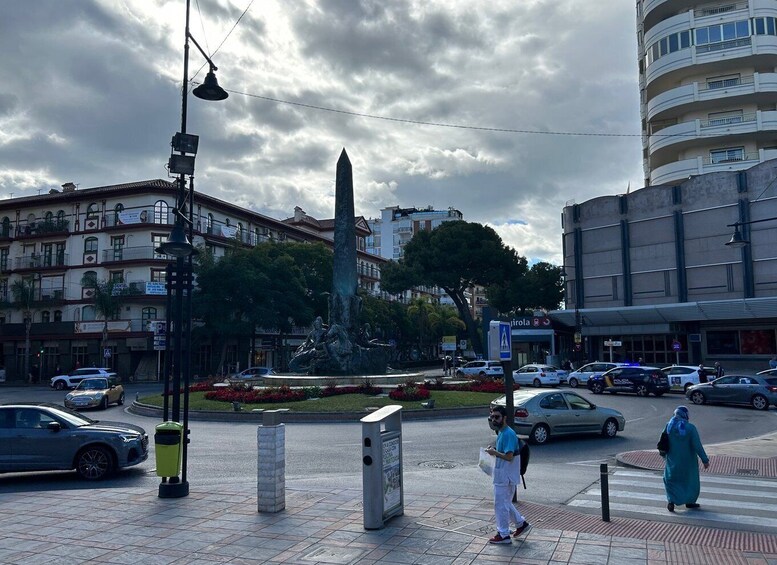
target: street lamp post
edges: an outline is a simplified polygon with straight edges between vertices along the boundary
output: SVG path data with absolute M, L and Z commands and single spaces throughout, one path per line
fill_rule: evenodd
M 172 324 L 172 343 L 168 338 L 166 346 L 165 381 L 164 385 L 165 397 L 163 416 L 164 420 L 182 423 L 183 429 L 180 477 L 163 477 L 158 494 L 160 498 L 175 498 L 187 496 L 189 492 L 187 477 L 189 386 L 190 382 L 191 332 L 192 257 L 196 252 L 191 243 L 193 236 L 193 184 L 194 164 L 199 138 L 187 133 L 189 40 L 194 44 L 209 64 L 209 70 L 203 83 L 192 91 L 195 96 L 202 99 L 215 101 L 226 99 L 229 95 L 218 85 L 215 75 L 216 67 L 190 33 L 190 0 L 186 0 L 185 33 L 182 92 L 181 131 L 175 134 L 171 142 L 172 150 L 168 166 L 169 173 L 178 174 L 177 185 L 178 189 L 176 205 L 174 209 L 174 226 L 167 240 L 156 250 L 160 253 L 174 257 L 176 261 L 168 263 L 166 278 L 167 282 L 167 312 Z M 181 387 L 183 383 L 184 404 L 181 412 Z M 173 403 L 169 413 L 167 397 L 168 392 Z M 187 190 L 187 174 L 190 181 L 190 190 Z

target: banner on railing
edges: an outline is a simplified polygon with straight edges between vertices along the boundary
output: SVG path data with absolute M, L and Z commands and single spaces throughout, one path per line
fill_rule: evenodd
M 221 236 L 228 238 L 235 238 L 237 234 L 237 226 L 231 226 L 221 225 Z
M 83 333 L 101 333 L 105 326 L 105 321 L 89 321 L 87 322 L 75 322 L 75 327 L 74 331 L 78 334 Z M 119 320 L 115 321 L 108 321 L 108 332 L 127 332 L 131 331 L 131 320 Z
M 145 211 L 141 210 L 137 210 L 133 211 L 123 211 L 118 213 L 118 219 L 120 224 L 134 224 L 143 223 L 145 220 Z

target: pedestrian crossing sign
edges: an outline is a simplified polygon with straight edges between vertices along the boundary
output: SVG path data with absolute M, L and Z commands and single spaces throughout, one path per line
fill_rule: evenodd
M 490 360 L 508 361 L 512 358 L 511 335 L 511 327 L 509 323 L 497 321 L 491 321 L 489 325 L 489 356 Z

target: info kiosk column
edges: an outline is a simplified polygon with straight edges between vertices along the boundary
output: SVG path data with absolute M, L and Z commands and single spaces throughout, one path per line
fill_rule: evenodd
M 363 483 L 364 529 L 381 529 L 389 518 L 403 514 L 402 444 L 401 415 L 402 405 L 388 405 L 361 419 L 362 427 Z

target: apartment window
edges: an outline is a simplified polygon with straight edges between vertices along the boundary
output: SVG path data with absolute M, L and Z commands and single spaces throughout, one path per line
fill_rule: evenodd
M 695 29 L 695 44 L 697 47 L 697 52 L 701 53 L 734 47 L 745 44 L 749 44 L 750 28 L 750 22 L 747 20 L 742 20 L 735 22 L 729 22 Z M 749 41 L 742 42 L 745 38 Z
M 49 211 L 45 213 L 44 217 L 44 221 L 48 224 L 54 223 L 53 222 L 53 213 Z
M 738 73 L 734 75 L 731 75 L 707 78 L 707 89 L 714 89 L 730 87 L 735 86 L 741 84 L 741 77 Z
M 94 321 L 96 318 L 96 314 L 95 307 L 91 305 L 88 305 L 81 308 L 81 321 Z
M 157 309 L 153 307 L 144 307 L 142 310 L 142 323 L 141 327 L 145 328 L 148 321 L 155 320 L 157 319 Z
M 120 220 L 120 215 L 124 210 L 124 205 L 120 203 L 114 207 L 114 225 L 120 225 L 121 221 Z
M 8 270 L 8 266 L 9 248 L 0 248 L 0 271 L 4 271 Z
M 98 239 L 95 237 L 90 237 L 85 239 L 84 244 L 84 253 L 96 253 L 98 250 Z
M 123 259 L 123 249 L 125 244 L 125 240 L 124 236 L 116 236 L 111 238 L 111 245 L 113 252 L 113 261 L 119 261 Z
M 110 280 L 114 283 L 123 283 L 124 281 L 124 275 L 122 270 L 118 271 L 111 271 L 110 274 Z
M 738 123 L 742 123 L 743 119 L 743 113 L 741 110 L 736 111 L 709 113 L 707 126 L 718 126 Z
M 754 35 L 777 35 L 777 27 L 775 23 L 777 21 L 772 17 L 764 17 L 760 18 L 755 18 L 752 20 L 753 32 Z
M 54 322 L 62 322 L 62 311 L 60 310 L 55 310 L 54 313 Z
M 71 356 L 74 367 L 83 367 L 88 366 L 87 346 L 83 345 L 73 345 L 71 348 Z
M 65 213 L 63 210 L 59 210 L 57 213 L 57 222 L 60 223 L 60 226 L 65 219 Z
M 6 302 L 10 300 L 8 288 L 8 279 L 0 279 L 0 302 Z
M 211 234 L 213 233 L 213 229 L 214 217 L 212 213 L 208 213 L 206 223 L 206 229 L 207 233 Z
M 151 269 L 150 274 L 150 281 L 155 282 L 166 282 L 166 271 L 163 269 Z
M 154 223 L 159 224 L 169 224 L 169 205 L 164 200 L 158 200 L 154 205 Z
M 727 148 L 714 150 L 710 151 L 710 160 L 712 164 L 716 164 L 729 162 L 742 161 L 745 159 L 745 154 L 744 147 L 736 147 L 732 148 Z
M 0 236 L 7 237 L 11 236 L 10 235 L 10 220 L 8 217 L 4 217 L 1 222 L 0 225 Z
M 50 323 L 50 312 L 48 311 L 43 311 L 41 314 L 41 322 L 44 323 Z
M 154 249 L 153 259 L 167 259 L 167 255 L 156 251 L 167 239 L 167 235 L 157 234 L 152 234 L 152 249 Z
M 87 219 L 90 219 L 97 218 L 98 214 L 98 205 L 95 203 L 90 203 L 87 208 L 86 215 Z

